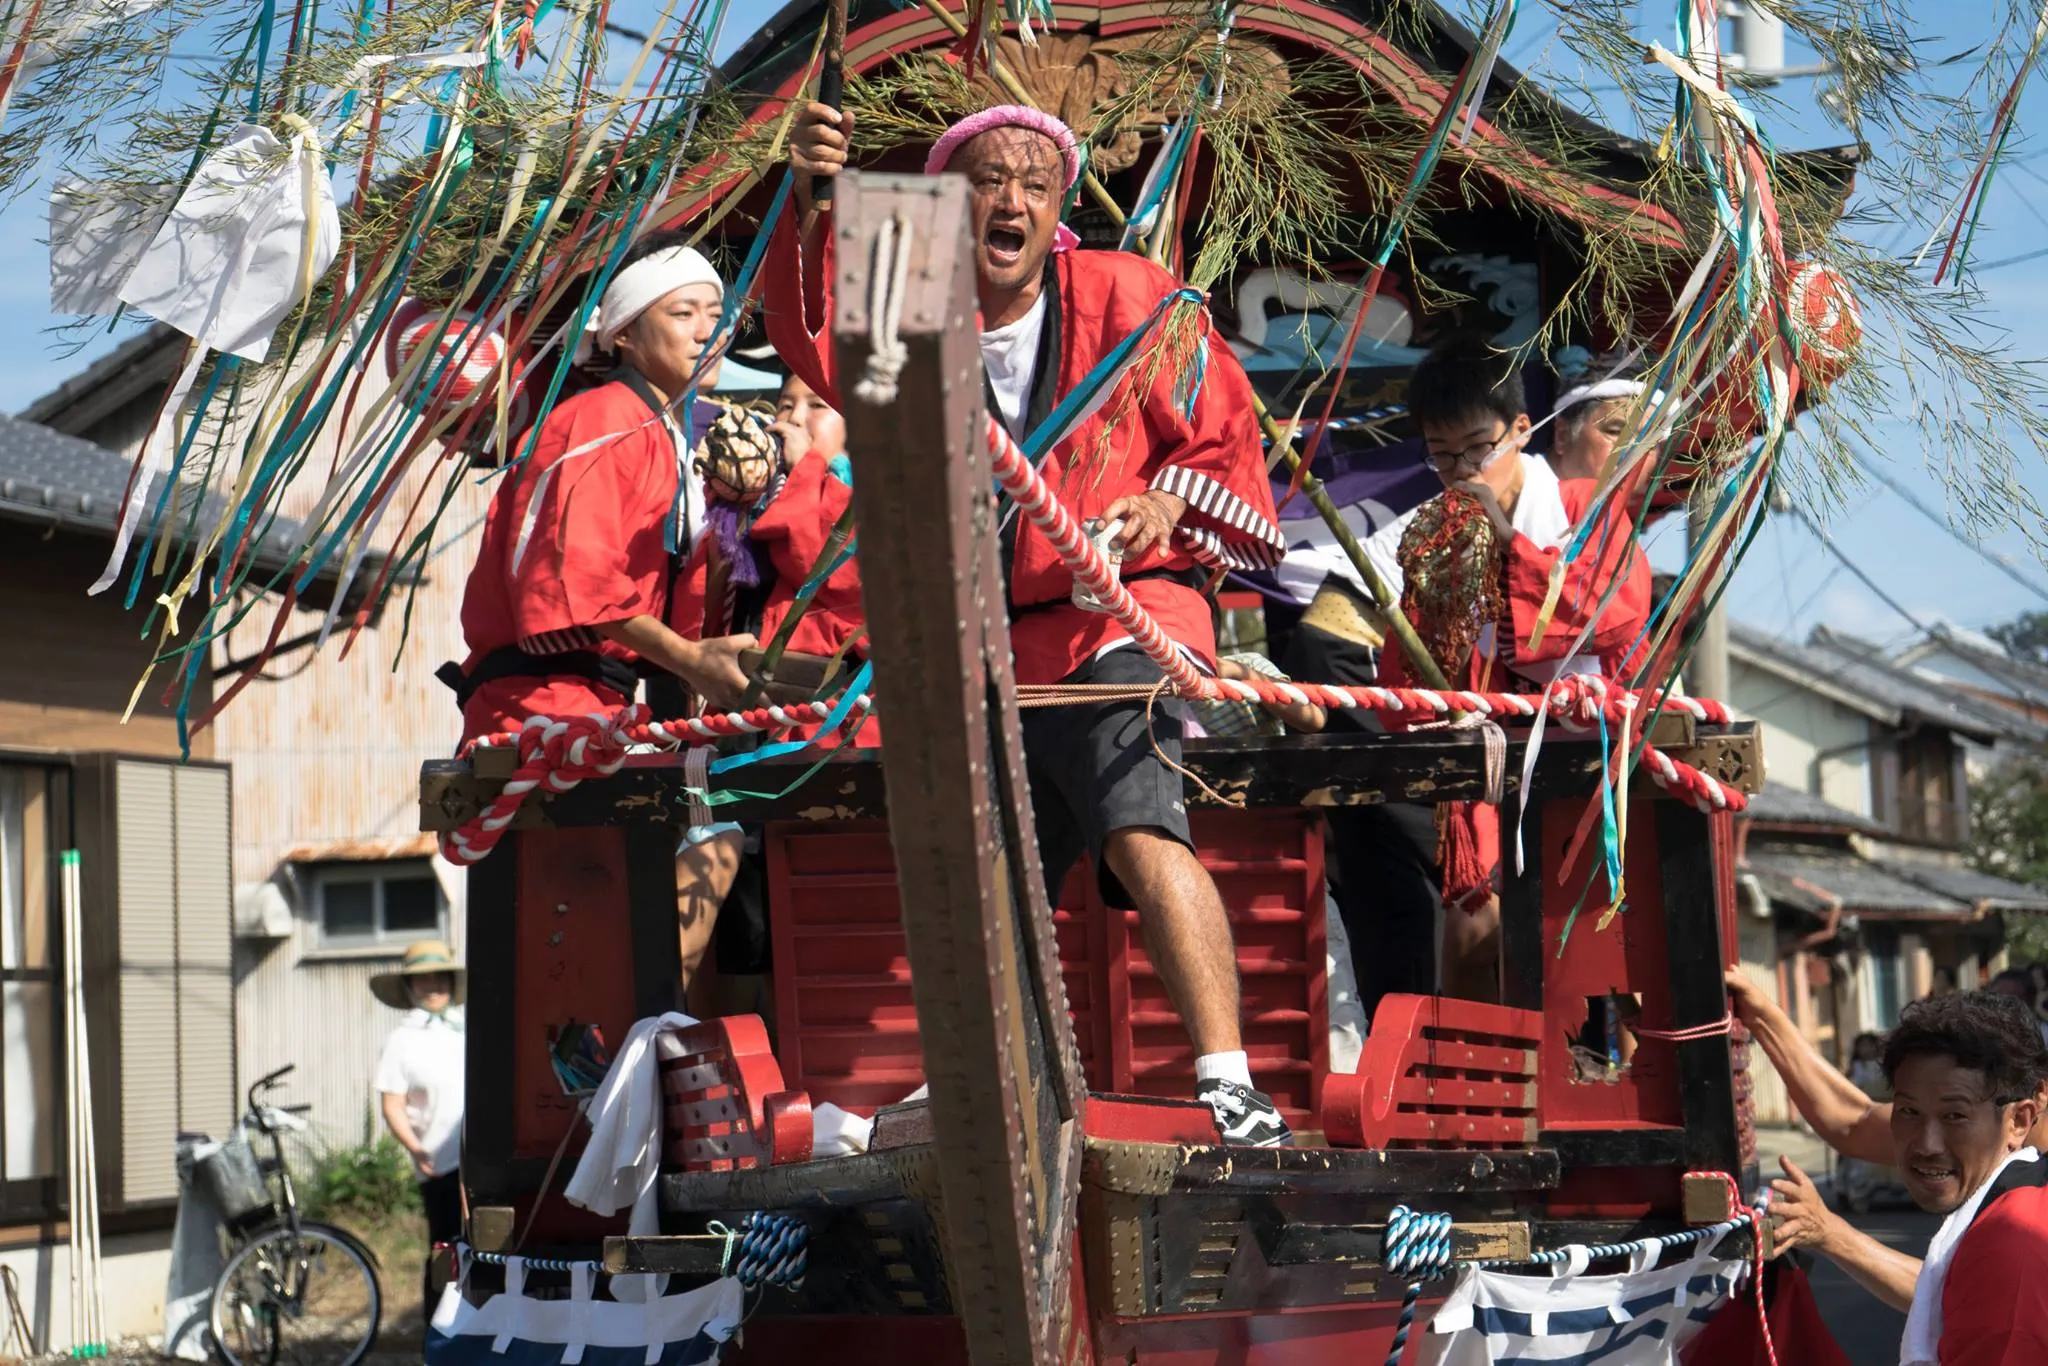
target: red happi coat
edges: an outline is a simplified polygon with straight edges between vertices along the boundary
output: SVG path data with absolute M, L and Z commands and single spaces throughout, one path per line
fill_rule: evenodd
M 1190 416 L 1175 399 L 1176 372 L 1164 364 L 1137 403 L 1125 402 L 1125 388 L 1142 377 L 1134 369 L 1103 404 L 1047 456 L 1039 469 L 1071 513 L 1081 519 L 1097 517 L 1119 498 L 1153 489 L 1174 493 L 1188 503 L 1177 533 L 1168 543 L 1121 565 L 1126 580 L 1148 571 L 1267 567 L 1285 553 L 1266 473 L 1250 382 L 1205 315 L 1200 322 L 1209 360 Z M 1054 256 L 1061 306 L 1058 396 L 1064 399 L 1116 345 L 1141 327 L 1178 283 L 1166 270 L 1130 253 L 1068 251 Z M 1013 615 L 1011 637 L 1019 684 L 1056 683 L 1125 633 L 1109 615 L 1076 608 L 1070 601 L 1073 580 L 1042 533 L 1025 521 L 1019 527 L 1010 586 Z M 785 362 L 828 402 L 839 405 L 829 342 L 832 233 L 820 231 L 824 260 L 807 260 L 792 220 L 785 216 L 771 241 L 765 272 L 768 335 Z M 1202 594 L 1181 581 L 1153 577 L 1130 582 L 1130 592 L 1171 638 L 1213 668 L 1215 645 L 1210 607 Z
M 1451 686 L 1481 691 L 1537 693 L 1568 658 L 1589 655 L 1598 659 L 1602 677 L 1623 681 L 1636 663 L 1652 604 L 1651 573 L 1647 558 L 1632 540 L 1633 526 L 1623 499 L 1613 499 L 1602 512 L 1579 557 L 1566 568 L 1562 589 L 1539 646 L 1528 647 L 1548 595 L 1552 569 L 1565 555 L 1564 547 L 1543 547 L 1519 531 L 1509 541 L 1503 561 L 1503 615 L 1495 627 L 1496 655 L 1488 658 L 1475 648 L 1461 673 L 1448 677 Z M 1446 905 L 1470 905 L 1492 888 L 1502 853 L 1498 809 L 1485 803 L 1457 803 L 1443 806 L 1440 850 Z M 1390 640 L 1380 654 L 1379 682 L 1388 687 L 1421 686 L 1402 648 Z M 1559 480 L 1558 495 L 1573 526 L 1584 516 L 1598 488 L 1595 479 Z M 1519 666 L 1545 666 L 1536 679 L 1518 675 Z M 1604 597 L 1619 579 L 1611 600 Z
M 764 648 L 788 616 L 796 595 L 818 563 L 836 521 L 850 502 L 852 489 L 829 471 L 829 461 L 815 454 L 798 461 L 767 508 L 755 520 L 747 533 L 755 554 L 773 574 L 756 633 Z M 827 579 L 796 626 L 786 649 L 794 654 L 837 655 L 864 623 L 857 558 L 849 560 Z M 678 583 L 669 625 L 690 640 L 727 632 L 745 625 L 726 622 L 724 592 L 717 602 L 710 601 L 713 536 L 703 535 Z M 860 745 L 879 745 L 879 723 L 871 718 L 859 732 Z M 798 734 L 814 734 L 817 727 L 807 727 Z
M 465 674 L 494 649 L 512 645 L 540 654 L 589 651 L 632 662 L 634 653 L 599 636 L 593 627 L 644 615 L 665 616 L 670 562 L 663 529 L 672 515 L 680 470 L 675 444 L 665 424 L 626 384 L 614 382 L 572 397 L 549 415 L 527 462 L 503 480 L 488 510 L 478 557 L 466 584 L 460 617 L 469 651 Z M 464 739 L 517 728 L 529 717 L 613 711 L 628 699 L 611 689 L 579 676 L 501 678 L 482 685 L 464 707 Z

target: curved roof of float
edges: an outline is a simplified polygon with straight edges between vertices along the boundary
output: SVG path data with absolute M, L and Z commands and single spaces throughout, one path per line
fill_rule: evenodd
M 1647 179 L 1657 153 L 1652 145 L 1605 128 L 1560 101 L 1503 60 L 1494 67 L 1473 135 L 1496 154 L 1481 166 L 1502 178 L 1507 188 L 1577 220 L 1588 218 L 1588 199 L 1606 201 L 1602 220 L 1611 224 L 1617 212 L 1633 220 L 1641 237 L 1658 246 L 1681 247 L 1683 230 L 1666 209 L 1640 201 L 1634 189 Z M 1478 45 L 1478 37 L 1433 4 L 1423 7 L 1425 30 L 1398 42 L 1387 36 L 1391 0 L 1243 0 L 1236 29 L 1321 50 L 1352 63 L 1388 101 L 1423 124 L 1435 117 L 1447 93 L 1442 73 L 1455 72 Z M 774 117 L 798 90 L 828 0 L 790 0 L 720 67 L 720 77 L 730 88 L 765 97 L 754 119 Z M 846 49 L 848 70 L 864 73 L 910 51 L 950 46 L 952 32 L 914 0 L 902 9 L 890 0 L 852 0 Z M 1093 4 L 1054 3 L 1060 31 L 1090 30 L 1104 38 L 1162 28 L 1190 11 L 1176 0 L 1103 0 Z M 737 179 L 713 163 L 685 175 L 658 214 L 663 218 L 683 218 Z M 1516 129 L 1539 126 L 1564 130 L 1589 150 L 1594 162 L 1583 169 L 1547 164 L 1526 148 Z M 1844 196 L 1858 155 L 1854 147 L 1792 154 L 1792 158 L 1840 183 Z M 1508 95 L 1520 89 L 1513 122 L 1500 121 Z

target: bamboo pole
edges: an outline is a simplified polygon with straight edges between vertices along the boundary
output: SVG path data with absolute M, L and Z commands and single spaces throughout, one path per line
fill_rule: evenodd
M 1319 478 L 1305 466 L 1288 437 L 1257 394 L 1253 394 L 1254 410 L 1267 437 L 1281 453 L 1291 473 L 1297 475 L 1302 490 L 1320 514 L 1376 604 L 1419 678 L 1431 688 L 1446 689 L 1450 685 L 1422 642 L 1383 578 L 1379 575 Z
M 740 705 L 740 710 L 747 710 L 759 704 L 767 684 L 773 681 L 774 671 L 784 655 L 796 628 L 830 574 L 823 579 L 816 578 L 845 548 L 854 533 L 854 509 L 851 501 L 837 520 L 817 560 L 809 571 L 815 582 L 806 585 L 807 591 L 800 591 L 793 600 L 789 611 L 764 650 L 758 670 L 749 683 Z
M 1323 519 L 1383 616 L 1419 678 L 1430 688 L 1445 689 L 1450 684 L 1402 612 L 1398 601 L 1371 563 L 1319 479 L 1306 468 L 1288 436 L 1255 392 L 1253 406 L 1264 433 L 1282 455 L 1292 473 L 1299 472 L 1301 487 Z M 1000 86 L 1019 103 L 1036 109 L 1039 105 L 999 58 L 990 58 L 990 73 Z M 1084 169 L 1082 185 L 1119 227 L 1126 224 L 1126 215 L 1093 172 Z M 966 25 L 939 0 L 923 0 L 925 7 L 957 36 L 966 36 Z

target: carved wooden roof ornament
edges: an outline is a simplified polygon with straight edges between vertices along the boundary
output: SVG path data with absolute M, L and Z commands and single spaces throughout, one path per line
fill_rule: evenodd
M 997 55 L 1039 107 L 1054 114 L 1092 142 L 1090 168 L 1105 176 L 1130 168 L 1139 159 L 1144 130 L 1159 128 L 1172 120 L 1170 111 L 1144 108 L 1130 122 L 1105 134 L 1098 126 L 1103 108 L 1127 96 L 1153 62 L 1129 57 L 1162 37 L 1156 33 L 1126 40 L 1100 40 L 1088 34 L 1067 32 L 1042 35 L 1030 46 L 1007 34 L 997 40 Z M 1283 100 L 1291 84 L 1285 60 L 1268 45 L 1238 37 L 1231 41 L 1224 96 L 1230 102 L 1240 90 L 1256 91 L 1261 102 Z M 1012 102 L 1009 94 L 986 74 L 975 79 L 976 90 L 991 104 Z M 1208 48 L 1189 53 L 1187 61 L 1207 60 Z

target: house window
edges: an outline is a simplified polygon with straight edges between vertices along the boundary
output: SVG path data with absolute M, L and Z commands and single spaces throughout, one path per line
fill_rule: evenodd
M 59 898 L 56 851 L 61 785 L 52 782 L 50 769 L 0 764 L 0 1213 L 13 1216 L 47 1213 L 54 1205 L 62 1108 L 55 1079 L 59 1007 L 53 958 L 54 927 Z
M 1894 828 L 1902 838 L 1948 846 L 1959 846 L 1968 840 L 1967 787 L 1961 750 L 1947 731 L 1924 729 L 1899 736 L 1893 757 L 1885 764 L 1893 789 L 1891 811 Z
M 405 943 L 444 934 L 445 909 L 440 889 L 430 864 L 423 859 L 402 861 L 324 864 L 316 867 L 312 876 L 323 945 L 347 947 Z
M 1877 927 L 1865 931 L 1866 951 L 1869 955 L 1871 980 L 1874 991 L 1873 1009 L 1876 1030 L 1882 1032 L 1895 1027 L 1905 996 L 1902 987 L 1903 966 L 1897 932 L 1889 927 Z

